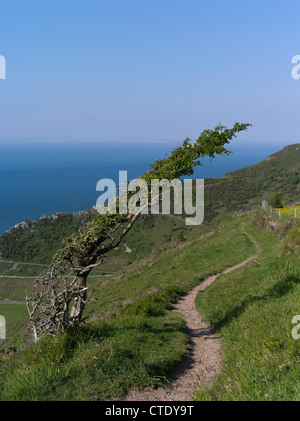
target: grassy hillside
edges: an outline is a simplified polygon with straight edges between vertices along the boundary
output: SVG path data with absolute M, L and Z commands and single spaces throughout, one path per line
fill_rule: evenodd
M 206 179 L 206 203 L 219 215 L 229 210 L 234 211 L 241 209 L 250 209 L 259 205 L 263 199 L 268 200 L 277 192 L 283 192 L 283 204 L 292 204 L 300 200 L 300 144 L 296 144 L 287 146 L 280 151 L 271 155 L 261 162 L 257 164 L 231 172 L 218 179 Z
M 10 229 L 0 237 L 0 251 L 2 259 L 11 259 L 15 261 L 43 263 L 50 263 L 52 255 L 62 246 L 62 239 L 77 231 L 80 227 L 86 224 L 94 218 L 97 213 L 93 208 L 92 210 L 82 211 L 72 214 L 55 214 L 50 217 L 43 217 L 37 221 L 25 221 Z
M 279 225 L 274 229 L 265 216 L 262 230 L 262 220 L 251 214 L 226 221 L 202 237 L 193 232 L 184 243 L 162 251 L 158 256 L 149 256 L 110 278 L 101 278 L 94 282 L 87 307 L 90 318 L 88 322 L 76 332 L 69 332 L 41 342 L 36 346 L 31 346 L 0 362 L 0 369 L 3 379 L 0 389 L 0 400 L 83 400 L 107 399 L 111 397 L 122 398 L 127 391 L 134 387 L 158 386 L 167 382 L 172 369 L 182 360 L 189 347 L 188 335 L 182 320 L 171 311 L 173 302 L 209 275 L 220 272 L 256 253 L 257 247 L 261 249 L 260 256 L 245 268 L 221 277 L 197 298 L 198 309 L 222 336 L 225 350 L 225 362 L 222 374 L 210 392 L 199 388 L 198 399 L 281 399 L 285 397 L 299 399 L 298 379 L 299 375 L 298 363 L 299 347 L 298 342 L 290 338 L 292 316 L 298 313 L 299 291 L 299 227 Z M 256 248 L 245 233 L 251 235 L 257 242 Z
M 283 191 L 283 204 L 292 204 L 300 199 L 300 143 L 286 147 L 257 164 L 231 172 L 217 179 L 205 179 L 205 224 L 226 218 L 234 212 L 243 209 L 257 208 L 263 199 L 268 199 L 275 193 Z M 28 221 L 0 236 L 0 252 L 3 259 L 26 262 L 49 263 L 56 250 L 62 247 L 62 240 L 88 222 L 97 214 L 94 209 L 70 215 L 56 215 L 33 222 Z M 125 242 L 130 249 L 134 249 L 134 253 L 130 254 L 126 252 L 125 245 L 121 246 L 121 250 L 111 253 L 112 258 L 118 256 L 113 265 L 120 259 L 120 264 L 129 263 L 167 244 L 172 239 L 188 230 L 183 221 L 180 217 L 154 216 L 145 216 L 136 224 L 135 231 L 130 233 L 126 238 Z
M 85 325 L 78 329 L 42 341 L 36 346 L 30 345 L 31 335 L 24 322 L 26 315 L 25 306 L 19 303 L 30 289 L 34 278 L 46 267 L 55 249 L 61 245 L 62 237 L 69 234 L 93 217 L 93 213 L 78 214 L 76 225 L 72 215 L 51 218 L 11 230 L 0 238 L 2 257 L 0 264 L 0 313 L 7 318 L 8 340 L 0 342 L 0 400 L 99 400 L 124 397 L 131 388 L 155 387 L 167 384 L 171 371 L 187 354 L 189 347 L 188 333 L 182 320 L 172 312 L 172 304 L 209 275 L 222 272 L 226 268 L 241 262 L 259 251 L 258 258 L 243 268 L 221 277 L 197 297 L 197 309 L 221 336 L 224 344 L 224 364 L 222 372 L 210 391 L 203 389 L 199 383 L 197 400 L 266 400 L 300 399 L 298 379 L 300 374 L 298 366 L 299 343 L 291 337 L 291 318 L 298 313 L 300 274 L 300 231 L 296 220 L 280 221 L 262 213 L 246 212 L 238 216 L 233 211 L 251 208 L 280 190 L 284 190 L 284 203 L 293 203 L 299 200 L 298 174 L 300 158 L 300 145 L 292 145 L 273 155 L 255 166 L 232 172 L 217 180 L 206 180 L 206 223 L 198 227 L 185 227 L 183 219 L 172 216 L 143 216 L 103 268 L 93 271 L 88 281 L 89 291 L 86 313 L 89 317 Z M 256 248 L 250 239 L 249 234 L 256 242 Z
M 208 275 L 221 271 L 227 267 L 243 260 L 253 254 L 254 248 L 248 237 L 242 232 L 240 220 L 235 219 L 204 237 L 197 236 L 193 233 L 185 243 L 161 252 L 159 257 L 152 256 L 133 264 L 124 271 L 111 278 L 100 279 L 94 283 L 87 308 L 90 316 L 89 322 L 77 332 L 60 335 L 53 342 L 52 338 L 30 347 L 24 352 L 20 352 L 1 362 L 3 380 L 0 390 L 1 400 L 14 399 L 36 400 L 47 399 L 106 399 L 111 396 L 122 397 L 126 391 L 135 386 L 142 387 L 165 384 L 172 368 L 181 360 L 188 350 L 188 336 L 182 321 L 170 311 L 174 301 Z
M 272 234 L 265 231 L 269 224 L 265 219 L 265 226 L 260 228 L 260 232 L 254 227 L 248 225 L 247 230 L 257 238 L 263 250 L 255 264 L 218 278 L 214 284 L 198 295 L 196 303 L 199 311 L 221 336 L 224 344 L 225 359 L 222 372 L 209 392 L 199 385 L 197 400 L 300 400 L 300 369 L 299 365 L 300 343 L 292 337 L 292 318 L 299 313 L 300 285 L 300 261 L 299 252 L 300 230 L 299 224 L 287 234 L 285 224 L 279 225 Z

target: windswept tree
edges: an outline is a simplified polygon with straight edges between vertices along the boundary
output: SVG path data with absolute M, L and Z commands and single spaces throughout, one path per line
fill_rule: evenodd
M 70 326 L 78 325 L 85 320 L 83 314 L 87 297 L 87 278 L 92 269 L 104 263 L 109 252 L 117 247 L 125 236 L 130 230 L 144 209 L 142 205 L 135 214 L 129 211 L 125 214 L 118 212 L 120 196 L 116 197 L 116 214 L 100 214 L 91 222 L 69 238 L 64 240 L 64 247 L 56 253 L 48 270 L 35 280 L 31 296 L 26 297 L 27 307 L 31 324 L 33 329 L 35 342 L 46 334 L 54 334 Z M 181 145 L 174 149 L 170 155 L 161 159 L 156 159 L 150 170 L 140 177 L 150 186 L 153 179 L 164 179 L 168 180 L 179 179 L 184 176 L 191 176 L 196 166 L 201 164 L 201 159 L 208 157 L 212 159 L 217 155 L 222 156 L 232 153 L 225 147 L 239 132 L 247 130 L 250 124 L 235 123 L 231 130 L 220 124 L 212 130 L 208 129 L 204 130 L 196 141 L 192 145 L 190 139 L 186 138 Z M 133 194 L 129 190 L 127 199 Z

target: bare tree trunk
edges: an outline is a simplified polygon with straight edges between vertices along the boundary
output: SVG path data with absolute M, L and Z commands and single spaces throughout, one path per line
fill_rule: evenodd
M 80 323 L 85 306 L 87 297 L 87 279 L 89 272 L 87 272 L 82 275 L 78 275 L 76 279 L 76 284 L 75 284 L 78 289 L 78 293 L 75 299 L 74 300 L 70 316 L 72 323 L 73 324 Z

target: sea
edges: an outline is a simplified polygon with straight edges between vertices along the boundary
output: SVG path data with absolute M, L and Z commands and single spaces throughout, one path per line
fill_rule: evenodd
M 150 142 L 125 142 L 73 143 L 39 142 L 32 143 L 16 142 L 0 142 L 0 235 L 13 226 L 25 220 L 38 220 L 42 216 L 50 216 L 56 212 L 71 213 L 88 209 L 95 205 L 100 193 L 95 190 L 98 180 L 105 178 L 113 179 L 118 184 L 119 171 L 127 171 L 129 180 L 136 178 L 150 169 L 150 164 L 157 158 L 162 158 L 180 144 L 178 141 L 170 142 L 148 141 Z M 204 159 L 201 166 L 196 168 L 193 178 L 218 178 L 231 171 L 257 163 L 263 160 L 271 154 L 281 149 L 285 144 L 274 144 L 256 141 L 243 144 L 233 143 L 228 147 L 234 153 L 224 157 L 218 157 L 213 160 Z

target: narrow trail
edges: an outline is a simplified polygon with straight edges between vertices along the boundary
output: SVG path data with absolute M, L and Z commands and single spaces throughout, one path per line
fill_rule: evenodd
M 258 256 L 255 255 L 238 264 L 227 269 L 222 273 L 208 277 L 204 282 L 194 288 L 185 296 L 180 299 L 175 306 L 175 310 L 183 319 L 187 326 L 191 344 L 191 349 L 188 357 L 184 359 L 182 365 L 173 373 L 171 385 L 167 388 L 161 388 L 154 390 L 149 388 L 142 391 L 132 390 L 126 396 L 125 401 L 188 401 L 193 400 L 193 395 L 196 384 L 202 383 L 205 387 L 209 388 L 220 371 L 222 363 L 222 346 L 221 339 L 208 324 L 204 323 L 195 307 L 195 300 L 198 292 L 205 289 L 221 275 L 226 274 L 243 266 Z M 260 250 L 256 241 L 253 242 L 257 250 Z

